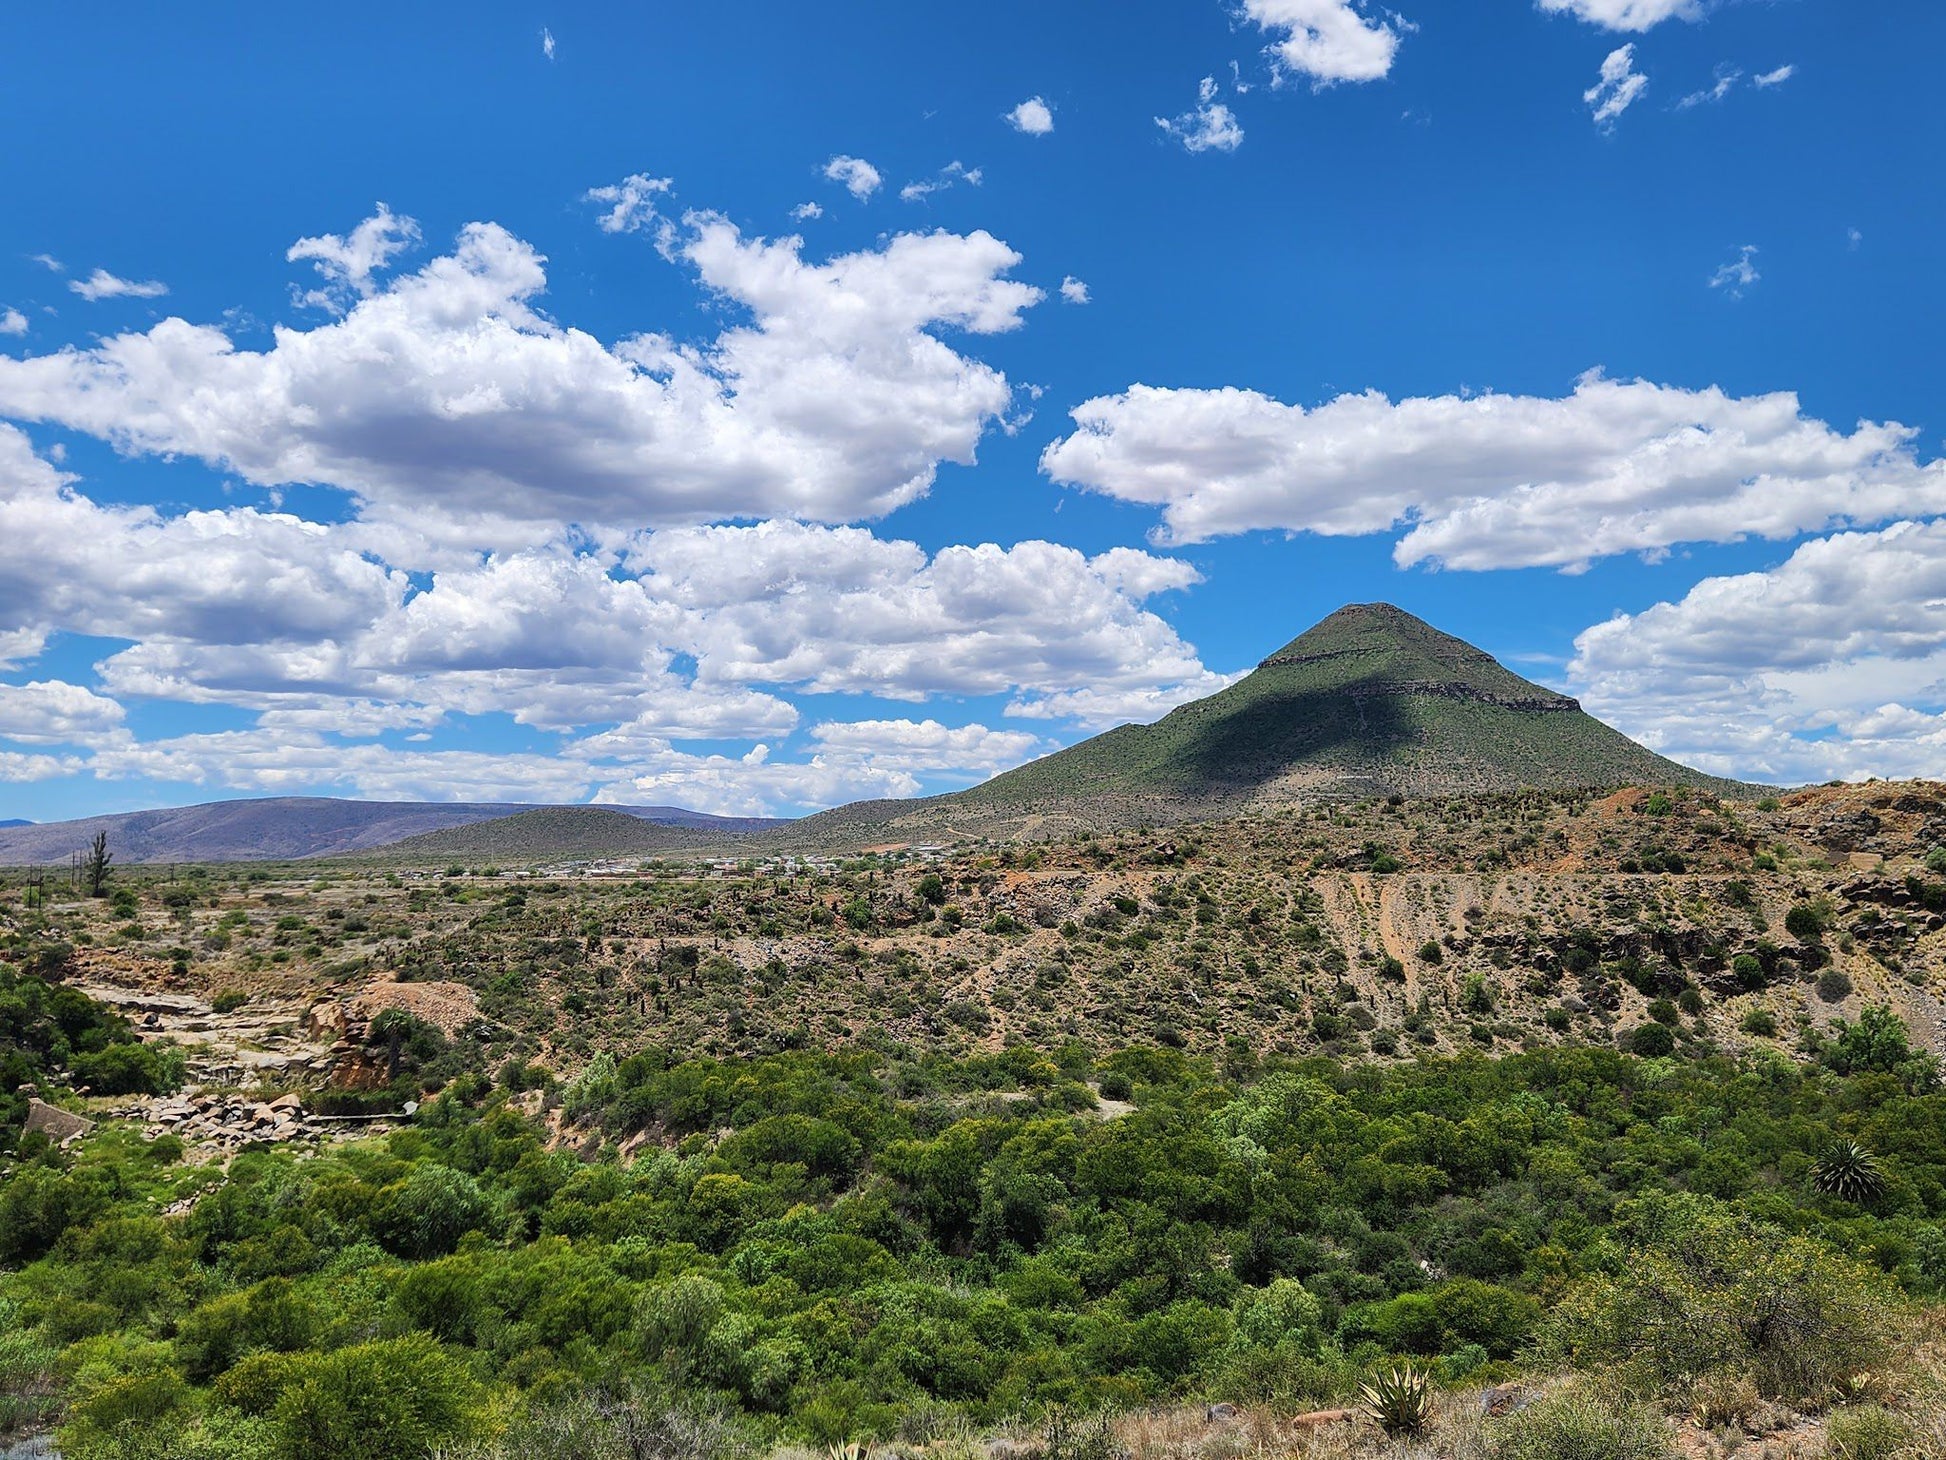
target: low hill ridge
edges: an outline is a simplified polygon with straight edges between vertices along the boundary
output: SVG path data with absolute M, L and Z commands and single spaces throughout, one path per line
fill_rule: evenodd
M 593 806 L 531 808 L 513 815 L 424 833 L 360 855 L 427 863 L 457 858 L 522 863 L 595 860 L 648 856 L 674 850 L 696 850 L 735 843 L 735 835 L 708 827 L 656 823 L 625 811 Z

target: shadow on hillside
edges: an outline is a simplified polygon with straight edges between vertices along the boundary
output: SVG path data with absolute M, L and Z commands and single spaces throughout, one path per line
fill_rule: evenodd
M 1224 789 L 1243 789 L 1273 777 L 1296 762 L 1328 758 L 1340 764 L 1383 758 L 1415 733 L 1403 696 L 1359 693 L 1368 683 L 1377 688 L 1378 679 L 1318 690 L 1271 691 L 1209 720 L 1170 759 L 1171 768 L 1185 781 Z

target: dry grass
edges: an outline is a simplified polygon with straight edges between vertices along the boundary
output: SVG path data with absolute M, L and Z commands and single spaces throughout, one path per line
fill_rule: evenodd
M 1291 1413 L 1267 1408 L 1240 1409 L 1233 1417 L 1211 1418 L 1206 1409 L 1182 1407 L 1125 1413 L 1110 1420 L 1110 1433 L 1119 1460 L 1424 1460 L 1491 1460 L 1506 1421 L 1482 1416 L 1478 1390 L 1468 1389 L 1439 1394 L 1432 1424 L 1418 1437 L 1390 1439 L 1364 1417 L 1313 1426 L 1298 1424 Z M 1678 1460 L 1841 1460 L 1830 1442 L 1833 1418 L 1843 1407 L 1815 1417 L 1752 1399 L 1745 1383 L 1732 1379 L 1678 1406 L 1670 1427 L 1671 1456 Z M 1908 1358 L 1877 1387 L 1889 1410 L 1903 1427 L 1907 1438 L 1892 1460 L 1946 1460 L 1946 1309 L 1926 1314 Z M 1038 1434 L 1024 1429 L 1004 1443 L 980 1444 L 961 1434 L 956 1442 L 901 1449 L 922 1450 L 928 1460 L 1021 1460 L 1038 1453 Z M 1557 1381 L 1536 1382 L 1537 1395 L 1562 1387 Z M 1702 1408 L 1702 1425 L 1690 1410 Z
M 1202 1410 L 1173 1410 L 1124 1416 L 1113 1425 L 1116 1438 L 1131 1460 L 1255 1460 L 1259 1457 L 1288 1456 L 1317 1460 L 1482 1460 L 1487 1453 L 1477 1393 L 1469 1391 L 1438 1395 L 1433 1421 L 1419 1437 L 1390 1439 L 1364 1417 L 1313 1426 L 1294 1424 L 1292 1415 L 1256 1409 L 1242 1411 L 1233 1419 L 1210 1421 Z

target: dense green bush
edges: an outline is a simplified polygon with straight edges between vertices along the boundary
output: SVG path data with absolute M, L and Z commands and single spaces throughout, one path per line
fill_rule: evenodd
M 1595 1277 L 1568 1295 L 1550 1315 L 1546 1349 L 1581 1364 L 1620 1364 L 1644 1389 L 1662 1393 L 1714 1373 L 1746 1373 L 1764 1396 L 1817 1404 L 1838 1380 L 1879 1368 L 1896 1340 L 1895 1296 L 1884 1277 L 1816 1242 L 1761 1224 L 1703 1198 L 1645 1198 L 1625 1218 L 1647 1241 L 1613 1272 Z
M 1451 1381 L 1529 1351 L 1621 1366 L 1643 1385 L 1735 1369 L 1786 1396 L 1877 1362 L 1896 1325 L 1897 1288 L 1928 1295 L 1946 1288 L 1946 1095 L 1896 1027 L 1875 1016 L 1838 1031 L 1802 1065 L 1775 1056 L 1642 1059 L 1600 1047 L 1359 1066 L 1231 1051 L 1215 1062 L 1171 1048 L 999 1052 L 957 1060 L 886 1049 L 702 1060 L 659 1049 L 591 1066 L 567 1093 L 592 1159 L 557 1149 L 485 1079 L 457 1081 L 402 1131 L 320 1152 L 246 1148 L 223 1170 L 195 1169 L 111 1126 L 71 1150 L 30 1152 L 0 1184 L 0 1308 L 71 1383 L 73 1460 L 123 1460 L 144 1425 L 172 1455 L 390 1454 L 436 1442 L 463 1454 L 479 1422 L 507 1419 L 535 1455 L 547 1415 L 589 1437 L 589 1454 L 624 1454 L 633 1434 L 730 1446 L 888 1436 L 919 1414 L 986 1423 L 1060 1404 L 1074 1413 L 1191 1398 L 1328 1404 L 1404 1358 Z M 1884 1185 L 1868 1208 L 1818 1195 L 1812 1161 L 1842 1139 L 1874 1151 Z M 341 1396 L 354 1390 L 361 1434 L 330 1428 Z M 1134 1105 L 1102 1119 L 1084 1084 Z M 404 1373 L 431 1396 L 422 1409 L 392 1381 Z M 613 1145 L 647 1133 L 628 1164 Z
M 18 1093 L 24 1085 L 81 1084 L 101 1094 L 158 1093 L 178 1088 L 183 1076 L 183 1055 L 172 1047 L 142 1043 L 125 1018 L 73 988 L 50 981 L 70 951 L 63 945 L 34 943 L 10 953 L 20 966 L 0 961 L 0 1153 L 12 1148 L 27 1111 L 27 1101 Z M 0 1235 L 0 1260 L 4 1260 L 5 1238 Z
M 1628 1032 L 1624 1042 L 1631 1053 L 1644 1057 L 1665 1057 L 1672 1053 L 1676 1046 L 1675 1034 L 1668 1026 L 1660 1022 L 1650 1022 L 1639 1026 Z
M 1785 921 L 1786 930 L 1794 937 L 1807 942 L 1813 942 L 1821 939 L 1825 928 L 1824 918 L 1818 909 L 1808 904 L 1795 904 L 1788 912 Z

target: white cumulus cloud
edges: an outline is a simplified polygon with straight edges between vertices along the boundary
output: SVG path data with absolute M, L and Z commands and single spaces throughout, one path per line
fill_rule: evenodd
M 1592 626 L 1578 636 L 1569 675 L 1588 708 L 1669 755 L 1719 773 L 1787 783 L 1871 776 L 1937 776 L 1946 755 L 1946 521 L 1905 521 L 1874 532 L 1849 532 L 1805 543 L 1773 569 L 1703 580 L 1678 600 Z
M 752 527 L 715 527 L 661 531 L 632 546 L 624 561 L 653 597 L 693 614 L 684 644 L 705 680 L 789 686 L 817 693 L 867 694 L 893 700 L 921 700 L 934 695 L 1014 694 L 1023 704 L 1082 688 L 1193 698 L 1217 682 L 1167 622 L 1143 606 L 1145 600 L 1201 581 L 1193 567 L 1178 560 L 1121 548 L 1091 558 L 1074 549 L 1043 541 L 949 547 L 929 556 L 911 542 L 889 541 L 857 528 L 834 529 L 772 521 Z
M 1014 129 L 1025 134 L 1039 136 L 1051 134 L 1055 127 L 1052 109 L 1041 96 L 1036 95 L 1025 100 L 1005 114 L 1005 118 Z
M 0 684 L 0 738 L 31 744 L 59 744 L 88 741 L 120 731 L 126 715 L 122 705 L 83 686 L 61 681 L 35 681 L 22 685 Z
M 1718 268 L 1709 280 L 1710 288 L 1725 290 L 1733 298 L 1741 298 L 1745 291 L 1759 282 L 1762 276 L 1754 261 L 1759 249 L 1754 245 L 1744 245 L 1738 250 L 1738 255 Z
M 1235 151 L 1245 138 L 1242 127 L 1229 107 L 1216 99 L 1218 89 L 1214 77 L 1207 77 L 1200 83 L 1198 106 L 1173 118 L 1155 117 L 1156 125 L 1192 153 L 1211 151 Z
M 1006 696 L 1010 715 L 1089 726 L 1154 716 L 1224 684 L 1147 601 L 1201 581 L 1186 562 L 1125 547 L 1094 555 L 1040 541 L 926 549 L 859 529 L 782 521 L 640 532 L 612 551 L 569 540 L 486 556 L 436 547 L 356 521 L 326 525 L 246 508 L 177 514 L 95 504 L 10 426 L 0 426 L 0 662 L 28 665 L 58 632 L 130 641 L 97 664 L 98 687 L 46 679 L 0 691 L 0 739 L 76 747 L 74 755 L 0 762 L 0 777 L 151 777 L 237 790 L 348 790 L 365 795 L 639 799 L 647 787 L 707 809 L 799 809 L 863 795 L 910 795 L 930 781 L 970 781 L 1049 747 L 1041 735 L 864 715 L 862 731 L 826 719 L 806 734 L 802 753 L 698 756 L 677 748 L 683 739 L 789 741 L 801 723 L 793 692 L 845 694 L 918 705 L 941 697 Z M 388 730 L 425 730 L 487 714 L 563 738 L 555 754 L 498 756 L 366 744 Z M 256 716 L 247 729 L 139 742 L 122 723 L 119 704 L 133 699 L 227 706 Z
M 843 154 L 832 157 L 825 166 L 824 175 L 828 180 L 842 184 L 858 201 L 866 200 L 882 186 L 883 177 L 880 171 L 870 163 L 861 158 Z
M 1670 19 L 1699 20 L 1704 12 L 1703 0 L 1537 0 L 1543 12 L 1567 14 L 1609 30 L 1640 33 Z
M 1648 86 L 1648 78 L 1633 69 L 1635 49 L 1632 43 L 1616 48 L 1602 62 L 1598 83 L 1583 93 L 1583 100 L 1590 106 L 1595 124 L 1605 130 L 1611 128 L 1620 117 L 1642 94 Z
M 87 278 L 70 280 L 69 289 L 89 302 L 124 297 L 149 299 L 164 296 L 169 292 L 167 285 L 159 281 L 134 281 L 117 276 L 101 268 L 96 268 Z
M 0 310 L 0 336 L 15 336 L 25 334 L 28 328 L 28 322 L 25 316 L 16 309 L 9 307 Z
M 0 361 L 0 413 L 90 431 L 125 451 L 192 456 L 263 486 L 318 482 L 356 494 L 375 516 L 482 547 L 542 541 L 569 521 L 589 526 L 781 515 L 840 521 L 880 515 L 927 492 L 941 462 L 971 463 L 986 427 L 1007 415 L 1013 392 L 1002 374 L 947 345 L 944 330 L 979 336 L 1016 329 L 1042 292 L 1006 277 L 1020 256 L 986 232 L 899 234 L 874 249 L 815 263 L 802 257 L 800 241 L 749 239 L 717 214 L 689 214 L 669 250 L 706 288 L 745 317 L 700 346 L 650 332 L 605 345 L 583 331 L 554 324 L 533 306 L 547 284 L 542 255 L 494 223 L 468 225 L 454 250 L 353 304 L 343 317 L 310 330 L 282 329 L 264 351 L 242 350 L 220 329 L 175 318 L 85 349 Z
M 1091 293 L 1088 285 L 1083 281 L 1069 274 L 1064 278 L 1059 288 L 1059 292 L 1064 301 L 1071 304 L 1084 305 L 1091 302 Z
M 1372 82 L 1388 75 L 1401 41 L 1396 23 L 1369 15 L 1367 7 L 1352 0 L 1242 0 L 1242 14 L 1277 38 L 1268 49 L 1279 77 L 1304 76 L 1320 86 L 1340 82 Z
M 1753 84 L 1760 89 L 1766 89 L 1780 85 L 1788 81 L 1795 75 L 1796 67 L 1791 64 L 1785 64 L 1771 71 L 1760 74 L 1753 78 Z
M 1564 399 L 1484 393 L 1392 400 L 1377 392 L 1343 395 L 1310 410 L 1243 389 L 1179 390 L 1142 386 L 1085 402 L 1071 413 L 1078 429 L 1043 452 L 1042 469 L 1059 482 L 1163 509 L 1158 540 L 1181 544 L 1258 530 L 1356 535 L 1409 527 L 1393 554 L 1401 566 L 1430 561 L 1465 570 L 1534 565 L 1574 568 L 1619 552 L 1659 553 L 1683 542 L 1789 538 L 1810 531 L 1946 510 L 1946 463 L 1916 459 L 1916 431 L 1901 424 L 1861 422 L 1849 434 L 1806 415 L 1793 392 L 1736 398 L 1717 388 L 1693 390 L 1590 374 Z
M 628 176 L 619 183 L 590 189 L 583 196 L 583 201 L 599 204 L 605 209 L 597 219 L 597 225 L 602 231 L 613 234 L 641 231 L 655 225 L 660 219 L 656 204 L 657 198 L 670 192 L 673 180 L 639 173 Z
M 395 214 L 381 201 L 374 215 L 360 223 L 348 236 L 329 234 L 299 239 L 285 254 L 288 262 L 310 261 L 325 281 L 325 289 L 302 294 L 299 303 L 340 312 L 354 299 L 369 297 L 375 290 L 373 275 L 388 266 L 393 258 L 419 242 L 422 235 L 415 220 Z

